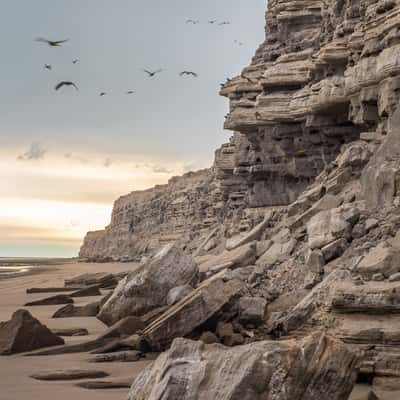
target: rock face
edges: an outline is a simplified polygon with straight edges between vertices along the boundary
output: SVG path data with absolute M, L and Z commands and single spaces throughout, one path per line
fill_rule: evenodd
M 239 75 L 222 85 L 221 94 L 229 99 L 230 108 L 224 126 L 234 132 L 231 140 L 216 151 L 214 165 L 210 169 L 172 179 L 168 185 L 128 195 L 116 202 L 110 226 L 101 232 L 88 234 L 81 251 L 82 256 L 95 259 L 132 259 L 152 256 L 163 245 L 181 240 L 196 262 L 200 281 L 191 284 L 194 290 L 174 304 L 167 302 L 169 290 L 187 283 L 161 284 L 160 297 L 153 303 L 126 300 L 127 280 L 116 290 L 105 309 L 104 317 L 111 322 L 133 311 L 136 315 L 151 309 L 143 334 L 151 348 L 166 350 L 177 337 L 200 338 L 206 342 L 220 341 L 230 347 L 273 338 L 302 338 L 320 329 L 364 351 L 361 372 L 377 382 L 388 381 L 400 375 L 398 351 L 400 324 L 399 299 L 400 263 L 400 28 L 400 0 L 328 0 L 324 2 L 271 0 L 266 14 L 266 37 L 248 67 Z M 135 383 L 139 393 L 146 393 L 146 379 L 154 383 L 154 374 L 147 371 L 143 381 Z M 196 380 L 197 372 L 188 377 L 195 393 L 201 385 Z M 167 393 L 176 394 L 173 375 Z M 161 386 L 147 398 L 156 398 L 165 388 Z M 279 341 L 274 343 L 277 349 L 284 345 Z M 282 385 L 276 384 L 278 395 Z
M 102 307 L 98 315 L 99 319 L 108 325 L 110 325 L 127 316 L 141 316 L 154 309 L 161 306 L 166 305 L 168 292 L 173 288 L 190 283 L 196 279 L 197 269 L 193 259 L 190 254 L 184 251 L 182 243 L 179 242 L 167 245 L 149 261 L 144 264 L 137 270 L 131 273 L 124 279 L 119 284 L 112 295 Z
M 22 309 L 15 312 L 9 321 L 0 323 L 0 354 L 5 355 L 26 352 L 46 347 L 60 345 L 64 344 L 64 340 L 51 332 L 47 327 L 43 325 L 27 311 Z
M 156 361 L 142 372 L 133 383 L 128 398 L 130 400 L 154 400 L 162 398 L 166 400 L 228 399 L 277 400 L 291 399 L 302 400 L 345 400 L 351 392 L 356 375 L 357 356 L 349 351 L 343 344 L 324 335 L 316 334 L 300 342 L 290 341 L 277 343 L 264 341 L 229 349 L 219 345 L 209 345 L 182 339 L 176 339 L 169 350 L 161 355 Z

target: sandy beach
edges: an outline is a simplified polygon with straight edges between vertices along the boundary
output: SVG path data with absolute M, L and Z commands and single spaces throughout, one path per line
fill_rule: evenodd
M 74 386 L 77 381 L 63 382 L 46 382 L 35 380 L 29 377 L 33 373 L 44 371 L 75 369 L 96 369 L 107 372 L 111 375 L 103 380 L 116 379 L 131 380 L 147 365 L 148 361 L 142 361 L 131 363 L 117 363 L 119 362 L 95 364 L 86 362 L 89 353 L 78 353 L 67 355 L 26 357 L 22 355 L 6 356 L 0 357 L 0 367 L 1 381 L 0 400 L 52 399 L 56 396 L 58 400 L 109 400 L 124 399 L 129 389 L 89 390 Z M 26 289 L 33 287 L 55 287 L 64 285 L 64 279 L 88 272 L 122 272 L 135 268 L 135 264 L 96 264 L 75 262 L 62 265 L 46 266 L 43 272 L 37 271 L 32 274 L 0 280 L 0 321 L 9 320 L 13 312 L 22 307 L 25 303 L 47 297 L 51 294 L 26 294 Z M 41 306 L 37 307 L 24 307 L 43 323 L 51 329 L 68 328 L 76 327 L 89 329 L 89 336 L 65 338 L 66 343 L 79 343 L 96 337 L 105 330 L 106 326 L 94 317 L 51 319 L 52 314 L 61 306 Z M 75 299 L 75 305 L 82 305 L 99 299 L 95 297 L 86 298 L 84 297 Z

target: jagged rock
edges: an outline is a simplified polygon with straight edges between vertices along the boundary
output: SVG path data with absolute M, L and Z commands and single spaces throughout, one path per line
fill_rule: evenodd
M 184 337 L 213 317 L 225 307 L 229 306 L 239 295 L 244 288 L 244 284 L 237 279 L 225 280 L 223 272 L 216 275 L 204 282 L 188 296 L 170 308 L 143 331 L 144 337 L 153 350 L 164 350 L 176 337 Z
M 85 336 L 89 334 L 88 330 L 85 328 L 66 328 L 64 329 L 52 329 L 52 331 L 55 335 L 60 336 L 70 337 L 71 336 Z
M 105 343 L 103 338 L 104 345 L 100 347 L 96 347 L 92 352 L 92 354 L 102 354 L 116 352 L 122 350 L 134 350 L 142 352 L 146 352 L 149 350 L 147 342 L 142 338 L 144 337 L 135 334 L 126 338 L 120 339 L 116 339 L 106 342 Z
M 132 379 L 129 379 L 125 380 L 120 380 L 98 381 L 85 381 L 77 383 L 76 386 L 82 388 L 92 390 L 118 389 L 130 388 L 132 383 Z
M 73 380 L 86 379 L 90 379 L 103 378 L 109 376 L 109 374 L 103 371 L 93 370 L 67 370 L 65 371 L 56 371 L 37 373 L 30 376 L 32 378 L 37 380 L 52 381 Z
M 27 294 L 48 293 L 67 292 L 71 292 L 76 291 L 81 289 L 81 287 L 49 287 L 47 288 L 28 288 L 26 291 Z
M 229 268 L 233 269 L 253 264 L 256 258 L 256 246 L 255 242 L 251 242 L 235 248 L 234 250 L 222 252 L 220 255 L 213 257 L 209 260 L 199 265 L 199 269 L 200 273 L 207 274 L 217 273 L 224 269 Z
M 179 286 L 171 289 L 168 293 L 167 298 L 167 304 L 170 306 L 176 303 L 188 295 L 193 291 L 193 287 L 189 285 L 182 285 L 184 286 Z
M 14 313 L 9 321 L 0 323 L 0 354 L 5 355 L 26 352 L 46 347 L 55 346 L 64 344 L 64 340 L 53 333 L 44 325 L 43 325 L 27 311 L 21 309 Z
M 182 243 L 178 242 L 176 243 L 167 245 L 155 256 L 148 262 L 135 271 L 130 273 L 125 279 L 121 281 L 109 299 L 102 307 L 98 315 L 99 319 L 108 325 L 110 325 L 127 316 L 141 316 L 158 307 L 165 305 L 168 292 L 175 287 L 193 282 L 196 278 L 197 272 L 197 268 L 192 257 L 182 249 Z
M 94 357 L 89 359 L 88 361 L 92 363 L 98 363 L 121 362 L 134 362 L 139 361 L 142 357 L 142 353 L 139 351 L 126 351 L 117 353 L 109 354 L 101 354 L 97 355 Z
M 81 289 L 74 292 L 69 295 L 72 297 L 84 297 L 95 296 L 99 296 L 102 294 L 99 288 L 100 287 L 96 285 L 94 286 L 89 286 L 91 287 Z
M 265 299 L 258 297 L 243 297 L 238 301 L 239 315 L 239 321 L 244 324 L 251 324 L 257 326 L 261 324 L 264 320 L 267 303 Z
M 125 336 L 130 336 L 145 328 L 145 325 L 141 319 L 133 316 L 129 316 L 124 318 L 113 325 L 107 329 L 104 333 L 99 336 L 99 339 L 117 338 Z
M 323 257 L 326 262 L 329 262 L 334 259 L 341 256 L 345 251 L 349 244 L 346 238 L 340 238 L 325 246 L 321 249 Z
M 205 332 L 203 332 L 199 339 L 199 341 L 204 342 L 202 343 L 209 344 L 220 343 L 220 342 L 217 336 L 213 333 L 209 331 Z
M 264 268 L 267 268 L 272 266 L 279 261 L 282 261 L 290 255 L 294 249 L 296 245 L 296 239 L 289 239 L 288 241 L 283 243 L 277 242 L 275 243 L 257 260 L 256 265 L 261 266 Z
M 257 225 L 251 230 L 245 234 L 242 234 L 228 240 L 226 244 L 226 248 L 228 251 L 233 250 L 236 248 L 252 242 L 256 240 L 259 240 L 262 234 L 268 226 L 272 218 L 273 213 L 269 212 L 264 218 L 262 222 Z
M 69 304 L 63 307 L 58 310 L 53 314 L 52 318 L 58 318 L 81 317 L 92 317 L 97 315 L 99 311 L 100 305 L 99 301 L 82 306 L 74 306 L 73 304 Z
M 72 298 L 70 296 L 66 295 L 57 295 L 51 297 L 31 302 L 25 304 L 25 306 L 37 306 L 54 305 L 71 304 L 74 302 Z
M 363 290 L 348 292 L 340 292 L 336 293 L 332 301 L 332 306 L 334 310 L 338 312 L 353 313 L 380 314 L 400 313 L 400 288 L 387 288 L 389 289 L 375 290 Z
M 314 216 L 307 225 L 308 239 L 308 244 L 311 249 L 320 249 L 338 239 L 349 238 L 350 236 L 352 226 L 357 222 L 359 215 L 359 210 L 352 208 L 348 209 L 338 208 L 327 211 L 323 211 Z
M 97 286 L 103 288 L 109 287 L 117 284 L 118 282 L 117 278 L 113 274 L 105 272 L 99 272 L 97 273 L 85 273 L 70 279 L 66 279 L 65 282 L 66 287 L 71 286 Z
M 381 242 L 375 247 L 370 250 L 366 256 L 358 265 L 355 271 L 364 277 L 370 278 L 376 273 L 381 273 L 387 278 L 392 275 L 400 271 L 400 265 L 398 261 L 400 258 L 400 250 L 397 249 L 390 246 L 385 242 Z
M 231 348 L 225 348 L 219 345 L 208 345 L 183 339 L 176 339 L 169 350 L 161 355 L 155 362 L 144 370 L 134 381 L 128 396 L 128 400 L 156 399 L 162 396 L 166 400 L 218 399 L 222 396 L 234 400 L 248 398 L 254 400 L 269 399 L 273 400 L 286 399 L 329 400 L 341 400 L 347 398 L 351 391 L 356 377 L 357 355 L 351 352 L 340 342 L 319 333 L 298 342 L 294 341 L 278 342 L 264 341 Z

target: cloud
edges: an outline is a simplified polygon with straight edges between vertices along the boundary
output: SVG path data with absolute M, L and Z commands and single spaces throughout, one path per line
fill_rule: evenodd
M 22 154 L 17 157 L 18 160 L 38 160 L 43 159 L 47 151 L 42 145 L 40 142 L 32 142 L 29 148 L 26 152 Z

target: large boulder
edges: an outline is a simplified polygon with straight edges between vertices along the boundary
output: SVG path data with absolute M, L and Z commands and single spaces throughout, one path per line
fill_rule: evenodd
M 357 374 L 358 356 L 347 348 L 343 343 L 323 334 L 317 333 L 300 341 L 265 341 L 229 348 L 216 344 L 211 345 L 184 339 L 176 339 L 169 350 L 161 355 L 136 378 L 129 393 L 128 400 L 206 400 L 211 399 L 242 400 L 345 400 L 350 395 Z
M 223 308 L 227 308 L 234 303 L 244 289 L 244 285 L 238 278 L 228 279 L 223 271 L 199 285 L 200 286 L 186 297 L 171 307 L 145 329 L 143 333 L 146 340 L 152 349 L 159 351 L 167 348 L 174 339 L 179 337 L 183 337 L 187 335 L 219 313 Z
M 0 355 L 6 355 L 30 351 L 46 347 L 60 345 L 64 344 L 64 340 L 53 333 L 36 319 L 26 310 L 20 309 L 13 314 L 11 320 L 0 323 Z
M 184 250 L 182 243 L 176 242 L 165 246 L 162 250 L 151 259 L 136 270 L 132 272 L 120 282 L 110 298 L 101 308 L 98 317 L 105 324 L 110 325 L 127 316 L 141 316 L 154 309 L 161 306 L 166 305 L 167 295 L 172 288 L 190 283 L 195 280 L 197 273 L 197 267 L 193 259 L 189 253 Z
M 355 208 L 346 208 L 343 207 L 330 210 L 322 211 L 310 219 L 307 225 L 308 241 L 310 249 L 320 249 L 329 244 L 341 238 L 345 239 L 350 237 L 352 226 L 358 221 L 360 214 L 359 210 Z

